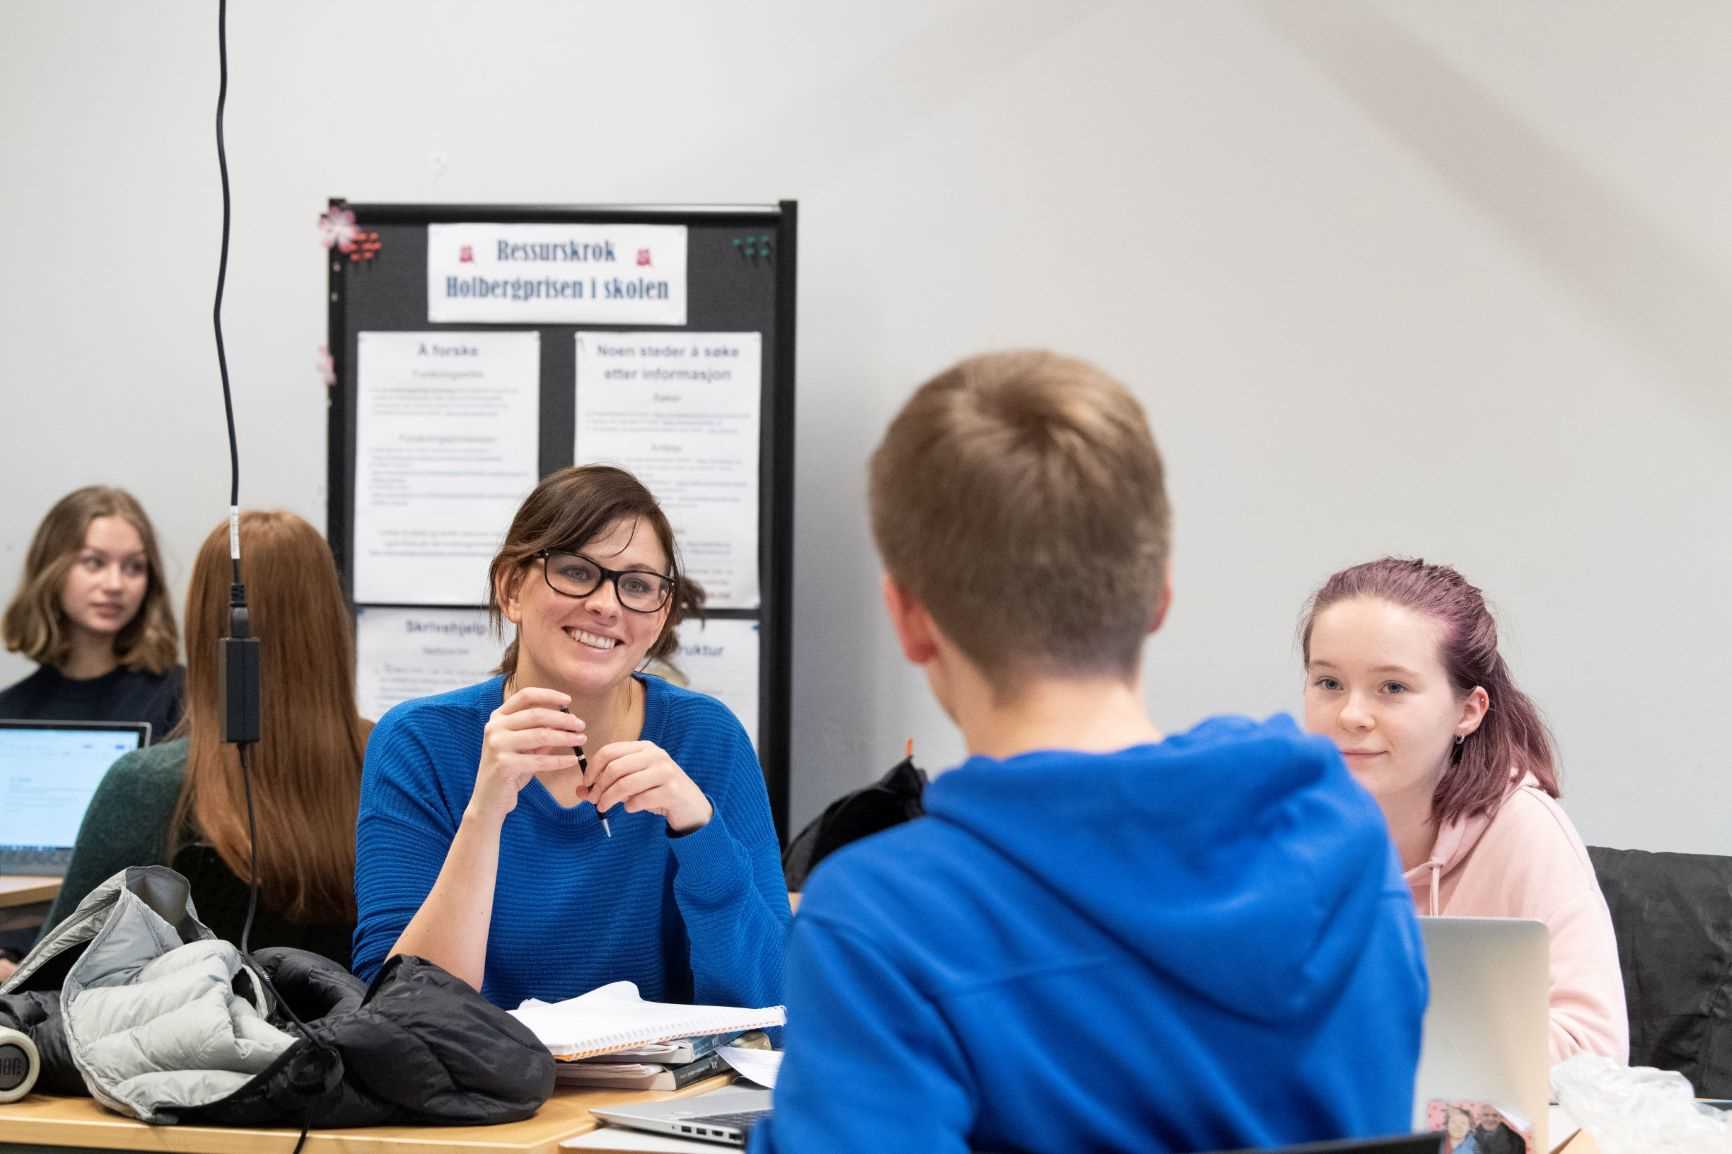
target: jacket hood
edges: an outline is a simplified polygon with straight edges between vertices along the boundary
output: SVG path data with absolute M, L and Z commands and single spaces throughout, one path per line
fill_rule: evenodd
M 1302 734 L 1290 717 L 1278 716 L 1262 723 L 1239 717 L 1216 718 L 1161 742 L 1087 758 L 1065 750 L 1026 753 L 1002 761 L 976 757 L 937 779 L 927 791 L 927 817 L 956 826 L 1049 890 L 1168 980 L 1236 1014 L 1268 1022 L 1308 1014 L 1335 997 L 1375 930 L 1379 898 L 1397 890 L 1395 858 L 1382 817 L 1371 797 L 1352 782 L 1333 742 Z
M 1465 863 L 1479 843 L 1504 801 L 1521 788 L 1538 785 L 1537 779 L 1530 773 L 1512 769 L 1509 787 L 1498 806 L 1489 811 L 1459 818 L 1444 825 L 1439 831 L 1427 860 L 1404 873 L 1403 878 L 1414 891 L 1417 900 L 1420 889 L 1428 890 L 1427 911 L 1430 916 L 1438 916 L 1440 911 L 1440 889 L 1443 878 Z

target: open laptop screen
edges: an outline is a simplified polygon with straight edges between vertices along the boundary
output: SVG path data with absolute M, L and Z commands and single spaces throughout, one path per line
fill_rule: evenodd
M 107 769 L 122 755 L 147 745 L 150 726 L 140 723 L 31 722 L 0 720 L 0 869 L 7 873 L 63 873 L 87 806 Z

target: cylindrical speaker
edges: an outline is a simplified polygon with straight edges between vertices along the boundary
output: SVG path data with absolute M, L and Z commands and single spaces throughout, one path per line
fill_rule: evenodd
M 15 1030 L 0 1028 L 0 1104 L 17 1101 L 29 1093 L 37 1080 L 40 1064 L 39 1052 L 28 1036 Z

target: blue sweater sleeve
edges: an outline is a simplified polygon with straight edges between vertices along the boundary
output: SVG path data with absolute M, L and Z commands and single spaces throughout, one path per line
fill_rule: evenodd
M 676 863 L 673 892 L 689 941 L 695 1003 L 752 1006 L 781 1004 L 787 929 L 791 914 L 777 840 L 761 771 L 743 727 L 718 704 L 718 720 L 708 737 L 717 745 L 718 770 L 699 779 L 715 810 L 710 822 L 687 836 L 670 838 Z
M 388 712 L 375 728 L 366 749 L 356 831 L 355 883 L 357 911 L 351 966 L 357 976 L 370 982 L 433 887 L 455 835 L 460 809 L 454 817 L 434 769 L 433 755 L 406 710 L 401 707 Z
M 954 1035 L 933 1001 L 866 939 L 829 918 L 823 893 L 807 895 L 789 939 L 787 1049 L 774 1094 L 775 1112 L 750 1133 L 752 1154 L 817 1150 L 837 1152 L 897 1150 L 936 1152 L 966 1152 L 976 1110 L 973 1080 Z

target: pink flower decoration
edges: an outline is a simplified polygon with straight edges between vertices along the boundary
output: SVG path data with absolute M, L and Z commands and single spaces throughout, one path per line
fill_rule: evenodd
M 327 388 L 334 387 L 337 381 L 333 358 L 330 353 L 327 346 L 320 346 L 317 353 L 316 364 L 321 378 Z
M 334 246 L 344 253 L 350 253 L 355 249 L 359 236 L 359 231 L 353 211 L 345 207 L 333 207 L 322 214 L 319 220 L 319 228 L 322 245 L 328 249 Z

